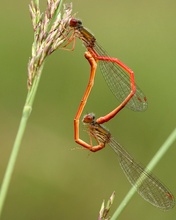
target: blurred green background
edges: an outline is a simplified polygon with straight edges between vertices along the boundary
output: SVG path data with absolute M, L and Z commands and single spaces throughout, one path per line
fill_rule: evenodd
M 89 76 L 89 66 L 83 56 L 85 49 L 77 39 L 75 51 L 71 52 L 59 50 L 47 59 L 35 101 L 33 109 L 24 137 L 3 211 L 2 220 L 28 220 L 82 219 L 86 220 L 97 219 L 99 209 L 103 199 L 107 199 L 115 189 L 116 196 L 111 215 L 131 187 L 120 168 L 115 154 L 108 146 L 103 150 L 95 154 L 87 151 L 77 149 L 73 137 L 73 119 L 75 115 Z M 137 83 L 147 96 L 149 106 L 146 112 L 138 113 L 125 109 L 114 119 L 106 125 L 114 136 L 136 159 L 146 165 L 175 127 L 176 119 L 176 0 L 123 1 L 73 0 L 73 12 L 78 12 L 77 17 L 82 19 L 84 25 L 91 30 L 99 42 L 112 56 L 117 57 L 134 70 Z M 0 94 L 1 105 L 0 112 L 0 180 L 2 181 L 19 123 L 26 95 L 27 65 L 31 52 L 31 46 L 33 39 L 33 33 L 28 8 L 29 1 L 1 1 L 1 15 L 0 23 L 1 27 L 0 54 L 1 65 Z M 123 220 L 128 219 L 138 219 L 171 220 L 176 218 L 175 208 L 167 213 L 153 207 L 136 194 L 119 218 Z M 117 101 L 108 89 L 99 70 L 95 82 L 95 86 L 85 109 L 84 113 L 93 112 L 98 116 L 104 115 L 117 105 Z M 176 195 L 175 142 L 170 150 L 155 168 L 154 172 L 172 191 Z M 85 141 L 87 137 L 86 132 L 82 132 L 81 136 Z M 46 1 L 41 1 L 44 10 Z

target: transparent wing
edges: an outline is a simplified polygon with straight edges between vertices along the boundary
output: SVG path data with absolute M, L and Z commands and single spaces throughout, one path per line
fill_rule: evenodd
M 131 90 L 131 87 L 129 74 L 130 68 L 128 72 L 124 67 L 123 68 L 124 64 L 119 61 L 119 63 L 100 60 L 99 62 L 101 71 L 107 84 L 112 92 L 115 96 L 120 102 L 124 101 L 125 99 L 129 94 Z M 127 104 L 126 106 L 132 110 L 137 111 L 142 111 L 146 110 L 147 106 L 146 96 L 144 94 L 138 86 L 136 84 L 136 92 L 134 96 L 130 100 Z M 108 57 L 108 55 L 102 47 L 101 47 L 95 42 L 93 49 L 99 56 L 103 56 Z
M 109 144 L 119 157 L 119 162 L 123 171 L 127 177 L 127 178 L 132 185 L 136 187 L 137 192 L 146 200 L 155 206 L 164 210 L 168 210 L 174 206 L 174 198 L 170 191 L 156 178 L 151 174 L 144 170 L 144 169 L 141 165 L 137 164 L 129 154 L 121 147 L 119 143 L 118 143 L 112 138 L 111 137 Z

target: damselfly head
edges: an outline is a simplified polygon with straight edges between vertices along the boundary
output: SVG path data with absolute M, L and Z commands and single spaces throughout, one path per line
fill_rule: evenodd
M 71 18 L 69 22 L 69 26 L 74 28 L 78 28 L 82 26 L 82 22 L 80 20 L 73 18 Z
M 94 122 L 95 118 L 95 115 L 92 113 L 88 113 L 90 114 L 85 115 L 83 118 L 82 122 L 85 123 L 90 123 Z

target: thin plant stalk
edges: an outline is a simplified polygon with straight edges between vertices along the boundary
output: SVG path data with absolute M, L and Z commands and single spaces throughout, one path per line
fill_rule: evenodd
M 53 52 L 66 40 L 66 36 L 70 31 L 66 31 L 68 22 L 71 16 L 72 5 L 70 4 L 64 5 L 63 15 L 62 17 L 60 12 L 62 4 L 62 0 L 47 0 L 47 10 L 43 13 L 40 12 L 39 4 L 39 0 L 35 0 L 30 2 L 29 8 L 31 16 L 34 32 L 34 41 L 32 47 L 32 56 L 29 61 L 28 68 L 28 92 L 23 110 L 21 119 L 17 133 L 9 160 L 2 183 L 0 193 L 0 217 L 1 217 L 4 205 L 5 200 L 7 195 L 10 183 L 13 173 L 18 154 L 27 124 L 29 118 L 32 110 L 33 104 L 36 94 L 41 76 L 44 64 L 45 59 Z
M 149 163 L 146 168 L 146 170 L 148 170 L 152 171 L 153 169 L 160 160 L 169 149 L 176 139 L 176 127 L 166 140 L 155 155 Z M 125 207 L 129 202 L 135 193 L 136 191 L 135 186 L 133 186 L 127 194 L 111 218 L 111 220 L 115 220 L 118 219 L 118 218 Z

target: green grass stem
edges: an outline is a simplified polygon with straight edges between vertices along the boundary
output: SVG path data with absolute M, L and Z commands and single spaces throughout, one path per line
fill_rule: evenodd
M 67 28 L 68 22 L 71 16 L 72 4 L 68 4 L 64 6 L 63 14 L 63 18 L 61 18 L 61 14 L 60 12 L 63 0 L 47 0 L 47 10 L 43 13 L 40 12 L 39 4 L 39 0 L 32 0 L 29 6 L 30 13 L 32 21 L 34 32 L 34 41 L 32 47 L 32 56 L 30 59 L 28 66 L 28 91 L 25 104 L 23 110 L 21 119 L 17 133 L 12 150 L 9 160 L 2 183 L 0 193 L 0 219 L 1 217 L 5 201 L 17 159 L 21 144 L 27 124 L 29 118 L 32 110 L 33 104 L 39 84 L 40 79 L 41 77 L 45 59 L 59 47 L 66 39 L 64 33 Z

